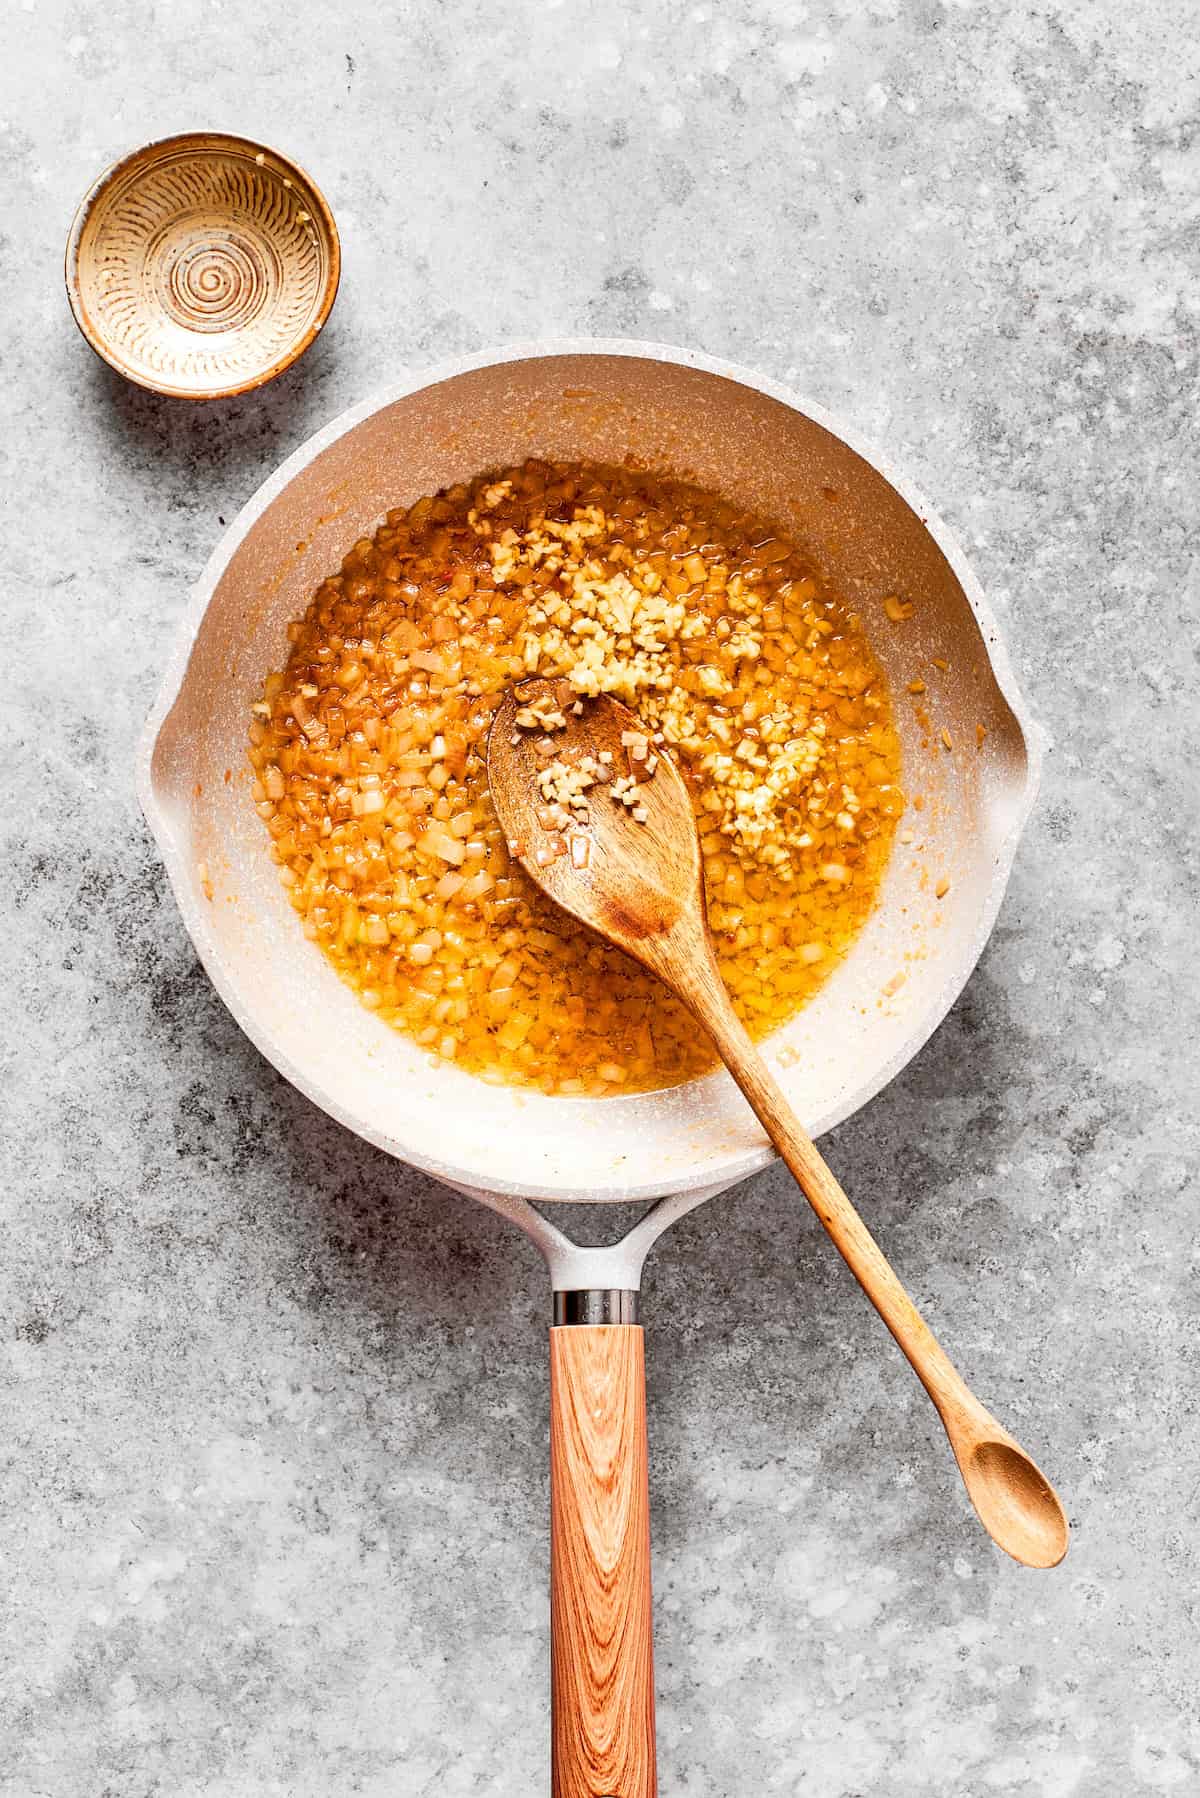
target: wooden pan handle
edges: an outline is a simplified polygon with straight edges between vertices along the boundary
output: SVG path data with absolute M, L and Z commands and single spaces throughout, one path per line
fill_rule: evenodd
M 643 1330 L 637 1324 L 556 1326 L 551 1332 L 551 1617 L 553 1798 L 654 1798 L 657 1791 Z

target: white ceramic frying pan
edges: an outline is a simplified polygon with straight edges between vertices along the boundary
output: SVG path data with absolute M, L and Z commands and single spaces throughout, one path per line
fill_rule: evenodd
M 508 1216 L 543 1250 L 552 1276 L 552 1638 L 555 1798 L 647 1798 L 655 1789 L 642 1343 L 636 1303 L 645 1254 L 671 1221 L 773 1159 L 749 1108 L 723 1071 L 667 1092 L 579 1101 L 491 1085 L 430 1057 L 363 1008 L 308 941 L 278 882 L 250 796 L 245 747 L 250 705 L 287 654 L 285 631 L 356 538 L 371 534 L 387 509 L 526 457 L 640 462 L 685 476 L 761 513 L 790 535 L 856 610 L 893 687 L 917 842 L 897 845 L 876 910 L 848 957 L 811 1003 L 768 1041 L 767 1055 L 810 1134 L 819 1135 L 868 1101 L 926 1041 L 966 982 L 993 924 L 1037 783 L 1043 740 L 1026 715 L 986 601 L 950 534 L 916 493 L 821 412 L 747 371 L 663 346 L 591 340 L 520 347 L 439 367 L 345 414 L 309 441 L 262 487 L 223 536 L 195 590 L 140 748 L 138 790 L 187 927 L 215 987 L 259 1049 L 314 1102 L 372 1142 Z M 658 1200 L 619 1245 L 577 1248 L 529 1200 Z M 893 593 L 915 602 L 911 618 L 893 623 L 882 604 Z M 903 697 L 916 678 L 928 686 L 920 708 Z

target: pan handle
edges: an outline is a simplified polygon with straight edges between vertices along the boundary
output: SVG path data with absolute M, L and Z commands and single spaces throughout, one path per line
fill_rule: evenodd
M 550 1333 L 551 1397 L 551 1625 L 553 1798 L 654 1798 L 657 1792 L 643 1331 L 636 1321 L 636 1292 L 556 1292 L 555 1324 Z

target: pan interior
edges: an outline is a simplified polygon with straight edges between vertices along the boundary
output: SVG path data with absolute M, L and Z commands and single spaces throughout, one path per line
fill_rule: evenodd
M 828 428 L 774 395 L 708 368 L 635 354 L 561 353 L 476 366 L 385 401 L 346 428 L 331 426 L 236 522 L 205 577 L 202 614 L 163 690 L 141 789 L 187 923 L 217 987 L 260 1048 L 319 1104 L 386 1149 L 462 1185 L 566 1199 L 622 1198 L 734 1181 L 771 1157 L 745 1103 L 723 1071 L 669 1092 L 577 1101 L 489 1085 L 429 1056 L 367 1012 L 303 935 L 278 881 L 250 798 L 245 746 L 250 704 L 286 653 L 286 628 L 355 539 L 371 533 L 385 511 L 479 472 L 534 457 L 642 463 L 685 476 L 755 509 L 787 531 L 855 608 L 892 685 L 908 795 L 924 801 L 901 822 L 915 841 L 896 846 L 877 908 L 845 961 L 805 1009 L 768 1039 L 765 1050 L 806 1125 L 815 1135 L 860 1106 L 916 1051 L 966 980 L 990 929 L 1032 789 L 1027 741 L 993 667 L 994 637 L 967 571 L 957 574 L 928 527 L 888 480 Z M 894 624 L 882 605 L 895 592 L 916 602 L 911 618 Z M 906 687 L 924 680 L 927 729 Z

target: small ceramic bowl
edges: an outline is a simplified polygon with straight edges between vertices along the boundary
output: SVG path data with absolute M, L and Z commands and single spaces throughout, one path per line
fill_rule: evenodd
M 73 222 L 66 253 L 66 285 L 72 310 L 83 335 L 102 358 L 129 380 L 160 394 L 191 399 L 226 397 L 259 387 L 293 364 L 315 338 L 332 309 L 340 277 L 340 246 L 333 215 L 318 188 L 300 167 L 273 150 L 236 136 L 198 131 L 144 146 L 106 171 L 86 195 Z

